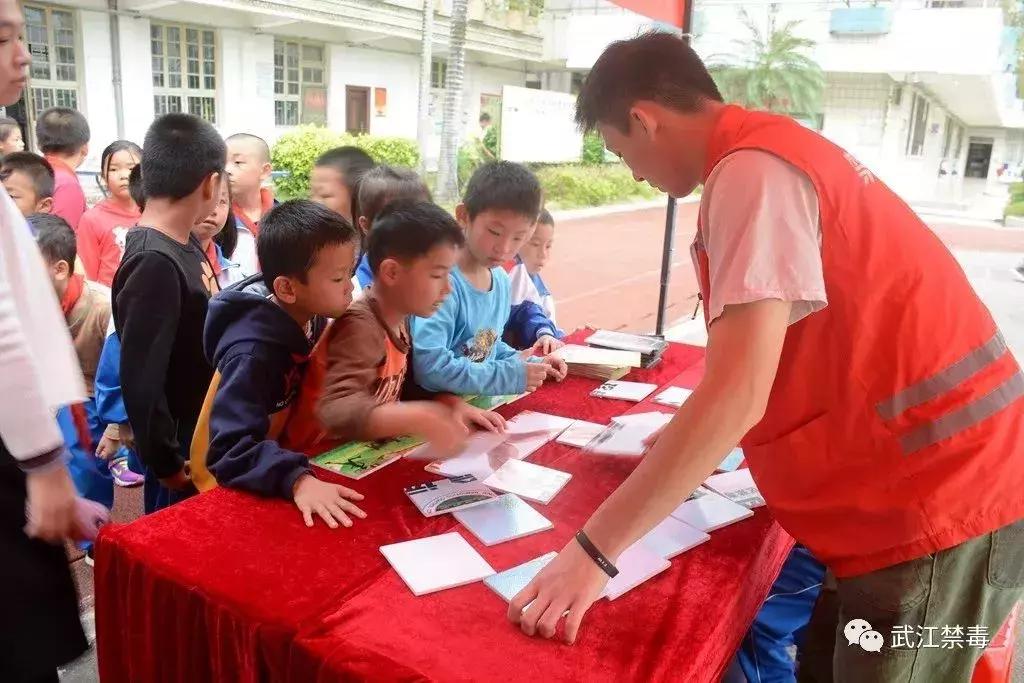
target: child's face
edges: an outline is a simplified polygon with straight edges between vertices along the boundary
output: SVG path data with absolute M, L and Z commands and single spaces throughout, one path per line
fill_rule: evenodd
M 464 205 L 459 205 L 456 210 L 458 220 L 466 229 L 466 254 L 478 265 L 490 268 L 496 267 L 513 258 L 530 238 L 534 230 L 535 220 L 514 211 L 504 210 L 485 210 L 470 221 Z
M 530 274 L 536 273 L 543 269 L 550 255 L 553 244 L 554 234 L 554 225 L 538 222 L 530 239 L 520 250 L 519 255 Z
M 230 201 L 229 198 L 228 183 L 225 179 L 221 184 L 221 189 L 218 201 L 211 212 L 193 226 L 192 233 L 201 243 L 205 244 L 222 230 L 228 215 Z
M 247 140 L 234 140 L 228 143 L 226 172 L 231 184 L 231 190 L 236 197 L 253 193 L 258 191 L 264 181 L 271 175 L 271 165 L 263 160 L 261 151 L 255 142 Z
M 24 150 L 24 143 L 20 128 L 12 128 L 6 140 L 0 144 L 0 155 L 6 155 Z
M 451 291 L 449 273 L 456 264 L 460 250 L 451 244 L 439 244 L 422 256 L 406 261 L 386 258 L 380 266 L 374 283 L 379 281 L 389 292 L 393 292 L 395 300 L 403 314 L 426 318 L 434 314 Z
M 307 272 L 304 284 L 296 278 L 290 278 L 294 297 L 294 304 L 309 314 L 337 318 L 347 309 L 352 300 L 353 286 L 352 280 L 355 270 L 358 251 L 356 243 L 352 242 L 326 246 L 317 252 L 313 264 Z
M 26 174 L 20 171 L 11 171 L 3 182 L 4 187 L 22 214 L 26 217 L 34 213 L 49 213 L 52 206 L 52 198 L 38 198 L 31 178 Z
M 129 177 L 132 169 L 139 164 L 139 159 L 130 150 L 121 150 L 111 156 L 105 178 L 108 189 L 113 197 L 126 203 L 131 200 L 129 192 Z
M 352 195 L 344 176 L 341 172 L 334 168 L 326 166 L 318 166 L 312 170 L 310 178 L 312 200 L 336 212 L 352 223 L 353 218 L 351 208 Z

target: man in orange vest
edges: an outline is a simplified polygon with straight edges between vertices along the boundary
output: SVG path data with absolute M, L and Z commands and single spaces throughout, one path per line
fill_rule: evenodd
M 610 45 L 597 61 L 579 95 L 576 118 L 584 129 L 596 129 L 636 176 L 678 198 L 704 183 L 693 254 L 709 330 L 705 377 L 624 483 L 600 506 L 576 537 L 510 604 L 509 617 L 527 633 L 551 637 L 566 611 L 565 639 L 574 641 L 584 613 L 601 593 L 619 555 L 682 503 L 738 442 L 744 448 L 753 476 L 777 521 L 826 565 L 837 591 L 824 591 L 810 631 L 827 629 L 835 679 L 855 681 L 968 680 L 982 648 L 968 633 L 994 635 L 1024 590 L 1024 376 L 987 310 L 944 245 L 898 197 L 850 154 L 788 118 L 725 105 L 703 63 L 683 41 L 666 33 L 652 33 Z M 959 627 L 962 646 L 940 647 L 946 627 Z M 807 665 L 800 676 L 831 680 L 833 671 L 814 672 Z

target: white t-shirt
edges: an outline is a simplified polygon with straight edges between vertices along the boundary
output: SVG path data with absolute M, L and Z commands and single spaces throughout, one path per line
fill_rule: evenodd
M 698 239 L 702 241 L 708 257 L 710 282 L 709 323 L 718 318 L 726 306 L 777 298 L 792 303 L 790 325 L 827 306 L 821 254 L 821 233 L 817 195 L 809 178 L 800 170 L 775 155 L 757 150 L 740 150 L 729 155 L 714 168 L 705 185 L 700 207 L 702 229 Z

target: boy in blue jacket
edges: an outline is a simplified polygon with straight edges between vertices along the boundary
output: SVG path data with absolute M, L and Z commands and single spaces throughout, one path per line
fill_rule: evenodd
M 356 491 L 315 479 L 305 455 L 282 448 L 276 441 L 300 385 L 305 362 L 324 327 L 325 317 L 338 317 L 347 309 L 353 295 L 352 278 L 358 252 L 358 234 L 349 222 L 330 209 L 307 200 L 295 200 L 278 205 L 264 216 L 256 246 L 263 273 L 240 282 L 211 299 L 204 335 L 205 352 L 216 369 L 196 431 L 191 454 L 192 478 L 201 491 L 218 484 L 262 495 L 293 500 L 310 527 L 315 513 L 331 528 L 352 526 L 351 516 L 366 517 L 352 501 L 363 499 Z
M 514 261 L 506 265 L 511 283 L 512 309 L 503 337 L 511 345 L 519 349 L 534 348 L 543 355 L 548 354 L 562 346 L 565 333 L 557 327 L 555 320 L 555 302 L 540 273 L 550 256 L 554 238 L 554 219 L 546 209 L 542 209 L 533 234 L 516 256 Z
M 466 245 L 449 277 L 452 291 L 432 317 L 413 318 L 411 326 L 413 345 L 413 374 L 418 386 L 429 392 L 495 395 L 515 394 L 535 390 L 548 378 L 563 380 L 567 369 L 562 359 L 547 357 L 531 362 L 501 339 L 511 311 L 510 278 L 501 266 L 513 257 L 531 236 L 541 207 L 541 189 L 536 177 L 522 165 L 502 161 L 479 167 L 470 179 L 462 203 L 456 207 L 456 217 L 466 233 Z

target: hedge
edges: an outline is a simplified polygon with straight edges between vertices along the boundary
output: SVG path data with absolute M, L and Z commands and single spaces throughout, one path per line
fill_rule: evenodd
M 562 165 L 537 168 L 536 173 L 544 190 L 546 206 L 551 209 L 564 209 L 604 205 L 655 198 L 660 194 L 656 189 L 645 183 L 637 183 L 628 168 L 621 164 L 606 164 L 599 166 Z
M 1024 216 L 1024 201 L 1017 201 L 1009 204 L 1004 211 L 1004 217 L 1020 217 Z
M 415 168 L 419 162 L 419 151 L 415 141 L 404 138 L 367 135 L 353 136 L 347 133 L 338 133 L 323 127 L 308 125 L 299 127 L 281 136 L 273 147 L 271 156 L 274 170 L 286 172 L 275 180 L 277 194 L 283 199 L 309 196 L 309 176 L 316 158 L 328 150 L 341 145 L 354 145 L 364 150 L 378 163 Z

